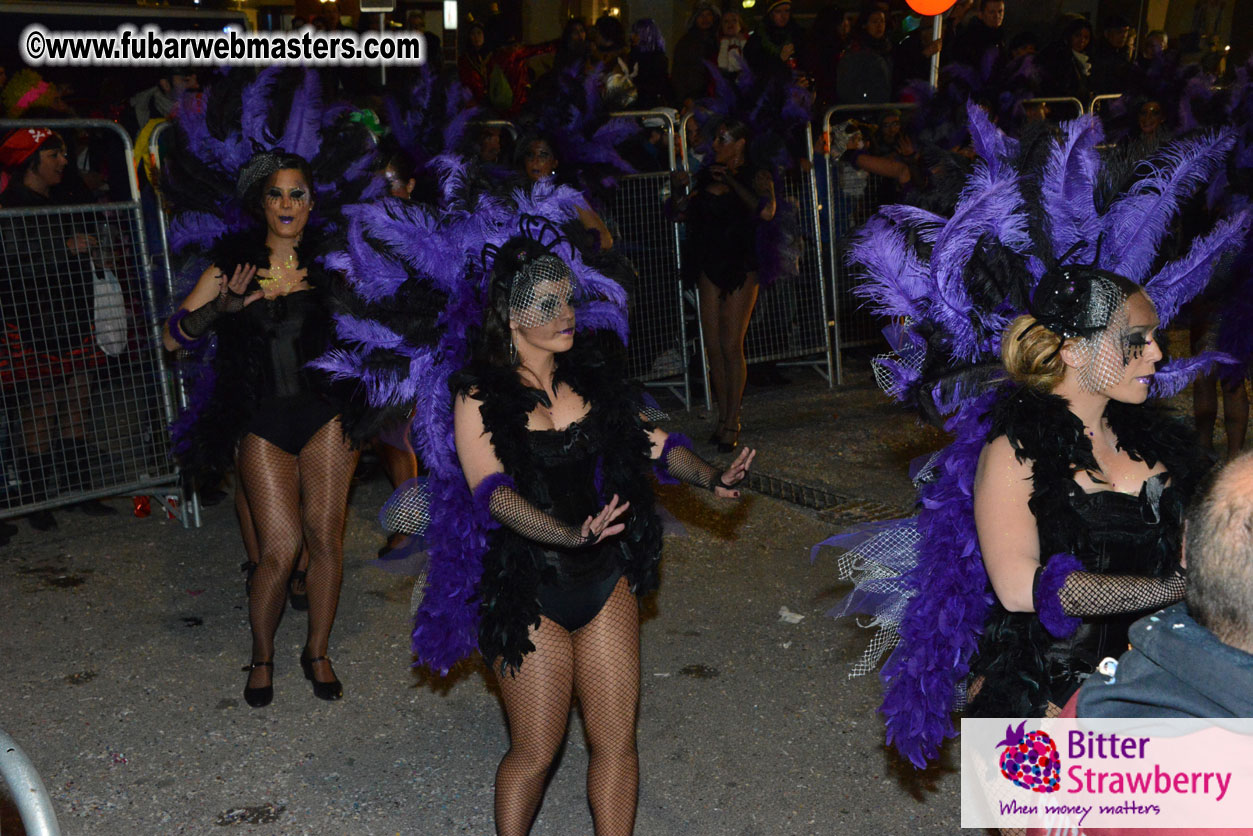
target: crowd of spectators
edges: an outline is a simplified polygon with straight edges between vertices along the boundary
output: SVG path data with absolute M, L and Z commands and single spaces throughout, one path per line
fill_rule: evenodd
M 466 21 L 457 32 L 455 48 L 426 31 L 422 12 L 410 12 L 404 23 L 427 40 L 428 55 L 466 90 L 467 104 L 486 108 L 489 115 L 508 120 L 521 112 L 529 97 L 553 95 L 563 76 L 594 77 L 601 91 L 615 106 L 642 110 L 668 106 L 683 114 L 715 90 L 715 72 L 732 81 L 747 69 L 755 79 L 787 79 L 812 91 L 815 123 L 830 106 L 916 101 L 931 78 L 933 60 L 938 54 L 939 86 L 959 77 L 975 99 L 1073 97 L 1086 106 L 1097 94 L 1133 94 L 1127 133 L 1137 135 L 1170 129 L 1172 102 L 1162 101 L 1163 63 L 1173 72 L 1190 63 L 1216 75 L 1224 71 L 1222 51 L 1203 49 L 1205 39 L 1193 34 L 1171 39 L 1162 31 L 1150 31 L 1139 43 L 1128 19 L 1114 13 L 1095 22 L 1074 14 L 1057 20 L 1050 30 L 1025 29 L 1018 0 L 960 0 L 944 15 L 939 39 L 933 36 L 932 20 L 888 0 L 865 0 L 855 12 L 846 3 L 829 3 L 802 22 L 790 0 L 766 0 L 745 11 L 710 0 L 695 0 L 687 24 L 671 45 L 657 22 L 647 17 L 630 22 L 606 15 L 594 21 L 571 17 L 556 40 L 528 45 L 520 39 L 517 23 L 503 15 Z M 138 70 L 127 74 L 133 89 L 116 84 L 79 98 L 79 115 L 116 119 L 135 136 L 154 119 L 162 119 L 183 89 L 196 83 L 194 72 L 181 70 L 155 78 Z M 383 94 L 403 92 L 415 80 L 413 68 L 335 68 L 320 69 L 343 96 L 365 107 L 377 107 Z M 34 71 L 25 69 L 11 78 L 0 76 L 0 101 L 8 114 L 71 113 L 74 92 L 50 83 L 44 95 L 32 98 Z M 124 183 L 99 154 L 76 156 L 70 148 L 76 170 L 66 181 L 101 199 Z M 333 18 L 293 19 L 290 25 L 332 30 L 341 24 Z M 1048 118 L 1048 105 L 1019 105 L 1024 118 Z M 372 26 L 373 16 L 362 16 L 361 29 Z

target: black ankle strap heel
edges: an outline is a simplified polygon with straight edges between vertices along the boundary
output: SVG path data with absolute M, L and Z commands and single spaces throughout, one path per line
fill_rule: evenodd
M 272 681 L 270 685 L 258 688 L 245 687 L 243 695 L 246 703 L 253 708 L 265 707 L 271 703 L 273 698 L 273 685 Z M 271 680 L 274 665 L 272 661 L 253 661 L 248 668 L 250 674 L 253 670 L 266 667 L 271 668 Z
M 312 684 L 314 695 L 320 699 L 328 701 L 335 701 L 341 699 L 343 695 L 342 683 L 336 678 L 329 682 L 322 682 L 314 679 L 313 664 L 319 662 L 326 662 L 330 664 L 331 660 L 326 655 L 310 658 L 302 652 L 300 662 L 305 676 Z

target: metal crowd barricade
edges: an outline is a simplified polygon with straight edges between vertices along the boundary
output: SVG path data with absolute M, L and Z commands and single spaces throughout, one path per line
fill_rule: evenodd
M 831 150 L 842 145 L 829 140 L 836 125 L 854 119 L 872 119 L 887 111 L 908 112 L 917 106 L 911 103 L 892 103 L 880 105 L 836 105 L 827 110 L 821 123 L 825 138 L 823 158 L 826 186 L 821 208 L 826 220 L 827 261 L 832 301 L 832 323 L 835 363 L 835 383 L 843 383 L 843 350 L 847 348 L 880 344 L 884 321 L 867 311 L 853 292 L 855 278 L 845 258 L 851 234 L 876 212 L 894 183 L 832 157 Z
M 40 122 L 0 120 L 0 131 L 7 133 L 16 128 L 48 127 L 77 142 L 91 142 L 128 177 L 128 193 L 111 202 L 0 209 L 0 325 L 4 330 L 0 353 L 0 519 L 108 496 L 150 494 L 187 525 L 186 504 L 169 501 L 181 495 L 179 472 L 171 454 L 168 427 L 175 414 L 167 376 L 131 142 L 125 132 L 111 121 L 74 119 Z
M 165 308 L 172 309 L 177 301 L 175 283 L 176 267 L 170 254 L 166 208 L 160 194 L 155 192 L 152 196 L 157 202 L 155 214 L 159 247 L 151 254 L 154 265 L 159 262 L 162 268 L 164 294 L 166 301 Z M 188 383 L 184 370 L 176 363 L 169 378 L 171 391 L 180 412 L 189 406 Z M 159 173 L 162 164 L 160 144 L 168 131 L 172 130 L 172 122 L 163 122 L 151 132 L 147 150 L 154 170 Z M 186 489 L 188 512 L 193 526 L 199 528 L 201 524 L 201 506 L 198 493 L 193 485 Z
M 1106 94 L 1099 94 L 1093 97 L 1088 106 L 1087 112 L 1091 114 L 1097 114 L 1098 108 L 1103 102 L 1107 102 L 1119 99 L 1124 94 L 1116 93 L 1108 93 Z
M 640 275 L 630 298 L 630 336 L 628 374 L 648 387 L 666 389 L 691 409 L 691 383 L 689 369 L 688 321 L 696 317 L 693 300 L 690 314 L 680 278 L 681 267 L 678 229 L 666 210 L 671 194 L 671 175 L 680 165 L 675 150 L 675 111 L 664 109 L 615 113 L 615 117 L 638 119 L 644 129 L 656 128 L 662 131 L 667 154 L 667 169 L 660 171 L 628 175 L 620 179 L 614 192 L 610 219 L 616 227 L 615 248 L 630 260 Z
M 36 769 L 22 750 L 8 734 L 0 729 L 0 776 L 6 785 L 18 811 L 26 836 L 59 836 L 60 830 L 47 790 Z

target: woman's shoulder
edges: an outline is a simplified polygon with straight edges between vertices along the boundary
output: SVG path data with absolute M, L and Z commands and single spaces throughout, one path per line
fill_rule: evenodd
M 1031 387 L 1006 383 L 988 411 L 989 427 L 987 439 L 990 443 L 1002 437 L 1019 460 L 1063 459 L 1068 463 L 1088 458 L 1082 454 L 1082 422 L 1069 410 L 1066 400 L 1060 396 Z

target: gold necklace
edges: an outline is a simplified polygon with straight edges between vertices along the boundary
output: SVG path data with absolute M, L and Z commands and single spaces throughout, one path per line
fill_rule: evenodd
M 294 275 L 297 269 L 297 263 L 294 253 L 289 253 L 287 257 L 276 266 L 272 265 L 269 270 L 269 277 L 257 277 L 257 283 L 266 295 L 271 295 L 267 292 L 273 287 L 277 287 L 281 291 L 288 290 L 300 281 L 300 277 Z

